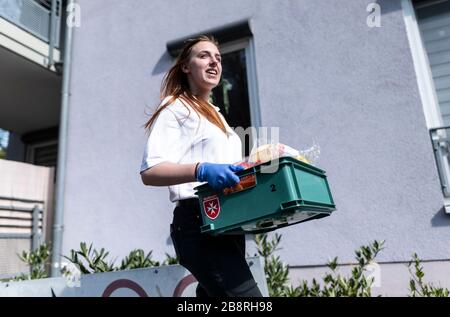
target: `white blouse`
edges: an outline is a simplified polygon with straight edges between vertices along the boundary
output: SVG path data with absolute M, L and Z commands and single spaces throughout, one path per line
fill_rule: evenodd
M 200 162 L 231 164 L 242 160 L 242 154 L 241 141 L 239 137 L 229 126 L 226 121 L 220 113 L 220 108 L 212 105 L 218 112 L 227 130 L 227 135 L 218 127 L 196 112 L 190 105 L 179 98 L 177 98 L 173 103 L 160 112 L 157 118 L 152 125 L 143 156 L 140 173 L 162 162 L 169 162 L 181 164 L 186 164 Z M 170 200 L 175 202 L 181 199 L 196 197 L 194 187 L 198 186 L 203 183 L 197 182 L 193 182 L 169 186 Z M 171 98 L 170 96 L 164 99 L 159 106 L 159 107 Z

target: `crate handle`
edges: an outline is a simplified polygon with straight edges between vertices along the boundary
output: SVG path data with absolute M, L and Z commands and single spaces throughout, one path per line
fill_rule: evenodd
M 282 203 L 281 204 L 280 209 L 283 211 L 292 209 L 294 207 L 301 207 L 303 202 L 303 200 L 292 200 L 294 201 L 290 201 Z
M 202 226 L 201 225 L 200 229 L 202 233 L 207 232 L 214 230 L 214 224 L 207 224 Z

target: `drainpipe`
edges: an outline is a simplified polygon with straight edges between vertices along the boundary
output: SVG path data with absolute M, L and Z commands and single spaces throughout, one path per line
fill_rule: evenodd
M 61 114 L 60 119 L 58 152 L 57 173 L 54 217 L 53 232 L 52 254 L 51 277 L 57 277 L 61 275 L 60 268 L 60 262 L 62 250 L 63 228 L 64 194 L 66 167 L 67 145 L 68 110 L 69 106 L 70 88 L 71 64 L 72 37 L 73 33 L 73 27 L 65 21 L 61 21 L 65 23 L 65 41 L 63 62 L 62 85 Z M 68 0 L 68 7 L 73 8 L 74 0 Z

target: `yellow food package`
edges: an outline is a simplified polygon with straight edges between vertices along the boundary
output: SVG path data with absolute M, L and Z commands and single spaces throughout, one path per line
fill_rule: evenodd
M 305 163 L 310 164 L 312 163 L 302 155 L 299 155 L 295 157 L 296 159 Z
M 274 155 L 273 146 L 272 144 L 266 144 L 268 145 L 264 145 L 257 147 L 256 151 L 252 152 L 249 158 L 250 163 L 251 162 L 266 162 L 271 160 L 274 159 Z

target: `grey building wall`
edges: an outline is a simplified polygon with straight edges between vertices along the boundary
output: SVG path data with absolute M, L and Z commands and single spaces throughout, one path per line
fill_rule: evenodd
M 369 28 L 366 23 L 368 0 L 320 0 L 271 1 L 247 0 L 213 1 L 199 0 L 185 1 L 139 0 L 129 1 L 107 0 L 79 0 L 81 11 L 81 27 L 75 29 L 73 60 L 64 223 L 64 254 L 84 240 L 106 248 L 119 258 L 135 248 L 153 249 L 156 258 L 163 259 L 165 252 L 173 253 L 168 230 L 173 208 L 166 188 L 145 187 L 140 181 L 139 168 L 146 139 L 141 125 L 149 118 L 145 112 L 158 101 L 160 83 L 171 62 L 166 51 L 166 42 L 247 18 L 252 18 L 262 125 L 280 127 L 281 142 L 300 149 L 308 147 L 315 141 L 321 146 L 322 153 L 317 165 L 326 170 L 338 210 L 331 217 L 279 230 L 283 234 L 281 256 L 287 263 L 298 266 L 323 264 L 336 255 L 344 263 L 353 262 L 353 250 L 375 239 L 386 239 L 386 248 L 378 259 L 384 262 L 407 261 L 414 250 L 424 259 L 447 259 L 450 219 L 443 211 L 442 195 L 418 90 L 401 8 L 400 1 L 378 1 L 382 8 L 381 28 Z

